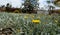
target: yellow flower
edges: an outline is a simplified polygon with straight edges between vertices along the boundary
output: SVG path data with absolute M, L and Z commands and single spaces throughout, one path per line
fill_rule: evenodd
M 33 23 L 39 23 L 40 22 L 41 24 L 41 21 L 39 20 L 32 20 Z

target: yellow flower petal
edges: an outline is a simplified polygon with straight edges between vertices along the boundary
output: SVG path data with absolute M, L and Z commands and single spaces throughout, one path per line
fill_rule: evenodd
M 39 23 L 40 22 L 41 24 L 41 21 L 39 20 L 32 20 L 33 23 Z

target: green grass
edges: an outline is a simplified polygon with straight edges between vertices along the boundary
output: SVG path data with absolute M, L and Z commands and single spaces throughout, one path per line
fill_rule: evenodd
M 9 27 L 14 29 L 14 33 L 16 33 L 13 35 L 19 35 L 23 34 L 28 35 L 42 35 L 43 33 L 46 34 L 47 33 L 51 35 L 56 35 L 60 32 L 57 32 L 59 28 L 60 31 L 60 16 L 59 15 L 55 15 L 54 14 L 52 15 L 37 14 L 22 14 L 18 13 L 20 14 L 14 13 L 0 13 L 0 28 L 8 28 Z M 35 19 L 36 21 L 37 19 L 41 21 L 40 23 L 34 23 L 31 21 Z

